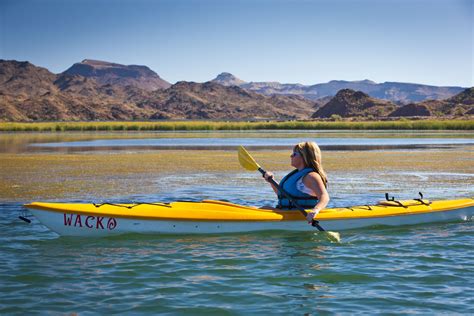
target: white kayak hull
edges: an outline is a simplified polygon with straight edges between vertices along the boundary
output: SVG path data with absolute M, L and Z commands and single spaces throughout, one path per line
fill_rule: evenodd
M 84 215 L 71 212 L 67 213 L 34 209 L 30 209 L 33 215 L 43 224 L 60 235 L 67 236 L 84 236 L 91 237 L 110 236 L 131 233 L 154 234 L 216 234 L 250 232 L 271 230 L 292 231 L 317 231 L 317 229 L 308 224 L 304 219 L 300 221 L 207 221 L 173 220 L 140 219 Z M 326 231 L 340 231 L 375 226 L 392 226 L 413 225 L 438 222 L 471 221 L 474 215 L 474 206 L 457 209 L 417 214 L 363 218 L 328 220 L 321 220 L 320 224 Z

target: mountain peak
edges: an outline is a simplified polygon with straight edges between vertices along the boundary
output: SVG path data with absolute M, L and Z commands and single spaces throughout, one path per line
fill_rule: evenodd
M 165 89 L 171 86 L 171 84 L 159 77 L 156 73 L 146 66 L 130 65 L 125 65 L 104 61 L 89 59 L 84 59 L 81 63 L 76 63 L 64 72 L 61 75 L 79 75 L 88 78 L 94 78 L 99 83 L 103 85 L 108 84 L 116 84 L 122 86 L 131 86 L 150 91 L 158 89 Z
M 373 85 L 377 84 L 377 83 L 373 81 L 368 79 L 366 79 L 362 80 L 349 81 L 343 80 L 332 80 L 327 83 L 329 84 L 364 84 Z
M 473 87 L 465 89 L 463 92 L 462 92 L 446 100 L 447 101 L 469 105 L 474 105 L 474 87 Z
M 15 95 L 33 96 L 42 95 L 48 92 L 54 91 L 56 90 L 53 84 L 53 82 L 57 76 L 44 68 L 36 66 L 27 61 L 6 60 L 0 59 L 0 92 L 5 92 L 6 94 Z
M 357 91 L 350 89 L 340 89 L 342 90 L 338 91 L 334 98 L 342 100 L 350 100 L 348 99 L 357 100 L 362 100 L 370 97 L 369 95 L 361 91 Z
M 95 67 L 122 67 L 125 65 L 116 64 L 118 63 L 113 63 L 105 61 L 90 59 L 83 59 L 79 64 L 89 65 Z
M 223 72 L 220 74 L 214 79 L 211 81 L 225 86 L 239 86 L 246 83 L 246 82 L 236 77 L 230 73 L 226 72 Z
M 330 101 L 313 114 L 312 118 L 320 117 L 327 118 L 335 114 L 344 117 L 365 116 L 369 115 L 378 116 L 385 116 L 396 108 L 396 106 L 390 102 L 373 98 L 361 91 L 357 91 L 350 89 L 341 89 Z
M 356 83 L 365 84 L 372 85 L 376 85 L 377 83 L 373 81 L 368 79 L 363 79 L 365 80 L 355 81 L 353 82 Z

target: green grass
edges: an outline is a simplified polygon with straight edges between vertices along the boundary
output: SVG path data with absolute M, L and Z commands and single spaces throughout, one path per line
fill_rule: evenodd
M 361 122 L 345 121 L 337 121 L 333 122 L 325 121 L 294 121 L 238 122 L 212 121 L 185 121 L 131 122 L 44 122 L 22 123 L 4 122 L 0 123 L 0 131 L 17 132 L 52 132 L 75 131 L 170 131 L 227 130 L 338 130 L 474 130 L 474 120 L 470 119 L 468 120 L 410 120 L 388 121 L 365 121 Z

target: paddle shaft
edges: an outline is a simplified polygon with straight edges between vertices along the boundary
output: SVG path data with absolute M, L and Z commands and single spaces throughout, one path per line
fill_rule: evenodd
M 277 188 L 279 192 L 281 192 L 287 199 L 291 201 L 296 208 L 306 217 L 308 214 L 304 208 L 297 204 L 297 202 L 286 192 L 279 185 L 273 178 L 269 178 L 269 182 Z M 316 228 L 320 231 L 326 231 L 319 225 L 318 221 L 317 221 L 313 219 L 311 225 Z M 266 173 L 266 172 L 263 168 L 259 167 L 258 170 L 262 175 L 263 177 Z

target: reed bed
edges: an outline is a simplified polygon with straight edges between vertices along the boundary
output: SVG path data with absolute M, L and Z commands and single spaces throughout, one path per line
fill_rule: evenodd
M 243 121 L 161 121 L 121 122 L 36 122 L 28 123 L 4 122 L 0 123 L 0 131 L 7 132 L 52 132 L 75 131 L 200 131 L 237 130 L 474 130 L 474 120 L 410 120 L 388 121 L 365 121 L 361 122 L 345 121 L 329 122 L 331 121 L 267 121 L 263 122 Z

